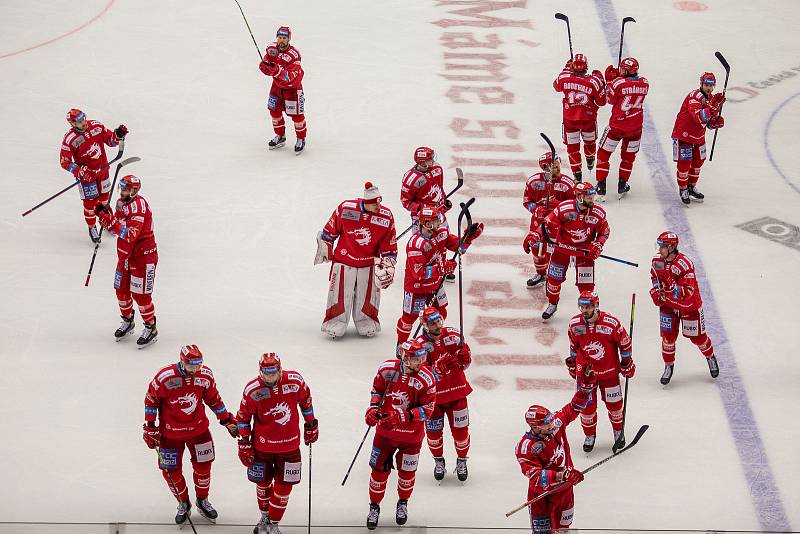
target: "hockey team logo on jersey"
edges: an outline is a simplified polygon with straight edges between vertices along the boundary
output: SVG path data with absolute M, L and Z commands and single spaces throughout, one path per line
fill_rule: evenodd
M 289 422 L 291 418 L 291 414 L 289 406 L 286 402 L 282 402 L 269 410 L 268 410 L 265 415 L 271 415 L 275 417 L 275 422 L 280 425 L 285 425 Z
M 99 159 L 102 153 L 100 145 L 98 143 L 94 142 L 88 149 L 86 152 L 86 156 L 90 157 L 92 159 Z
M 183 395 L 169 402 L 174 405 L 177 404 L 182 412 L 183 412 L 187 415 L 191 415 L 195 410 L 198 404 L 198 399 L 196 393 L 188 393 L 190 394 Z
M 579 241 L 583 241 L 589 238 L 591 230 L 591 228 L 581 228 L 583 229 L 570 230 L 566 230 L 574 240 Z
M 593 341 L 588 344 L 584 349 L 584 351 L 588 357 L 595 360 L 599 360 L 605 355 L 605 351 L 601 342 L 597 341 Z
M 390 392 L 387 396 L 391 399 L 393 403 L 393 407 L 405 409 L 409 406 L 410 402 L 407 392 Z
M 552 463 L 559 467 L 563 467 L 565 462 L 566 456 L 563 446 L 559 444 L 555 449 L 553 453 L 552 459 Z
M 362 246 L 366 246 L 371 242 L 372 236 L 369 228 L 365 227 L 361 227 L 347 232 L 350 235 L 354 235 L 356 243 Z

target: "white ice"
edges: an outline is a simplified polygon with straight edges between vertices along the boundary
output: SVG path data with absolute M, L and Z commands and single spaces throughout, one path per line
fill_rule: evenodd
M 433 146 L 446 170 L 448 189 L 454 182 L 453 157 L 536 159 L 543 150 L 539 131 L 560 140 L 560 98 L 549 86 L 569 54 L 563 25 L 552 18 L 556 10 L 570 14 L 575 48 L 602 70 L 612 59 L 595 2 L 520 1 L 486 16 L 532 21 L 532 28 L 437 26 L 434 20 L 470 18 L 447 12 L 487 2 L 242 1 L 260 47 L 267 45 L 279 25 L 289 24 L 304 59 L 308 133 L 307 153 L 295 158 L 289 145 L 279 152 L 265 150 L 272 133 L 266 107 L 267 84 L 240 14 L 233 1 L 55 0 L 49 2 L 7 1 L 0 4 L 0 167 L 0 296 L 0 414 L 0 521 L 57 522 L 171 522 L 175 505 L 141 436 L 143 393 L 156 370 L 176 359 L 181 344 L 199 344 L 230 410 L 236 410 L 243 386 L 256 372 L 259 353 L 278 350 L 287 367 L 303 373 L 313 391 L 321 436 L 313 451 L 314 524 L 356 526 L 342 531 L 361 531 L 367 509 L 369 440 L 344 488 L 339 484 L 364 431 L 363 416 L 375 367 L 394 353 L 394 326 L 402 305 L 402 269 L 381 302 L 382 334 L 370 340 L 349 334 L 333 343 L 320 334 L 328 267 L 313 267 L 314 237 L 338 201 L 359 196 L 365 180 L 375 181 L 403 230 L 408 220 L 399 202 L 400 181 L 416 145 Z M 800 529 L 797 393 L 800 366 L 794 348 L 799 250 L 746 232 L 735 225 L 767 216 L 798 226 L 799 157 L 795 145 L 800 77 L 790 77 L 727 103 L 714 161 L 705 163 L 700 184 L 708 200 L 686 212 L 708 278 L 700 281 L 721 314 L 705 319 L 724 326 L 755 421 L 790 528 Z M 647 296 L 653 241 L 665 224 L 647 158 L 639 154 L 627 199 L 605 203 L 613 233 L 605 252 L 641 263 L 639 270 L 602 260 L 596 265 L 601 306 L 627 322 L 631 292 L 637 294 L 634 356 L 639 370 L 631 382 L 628 435 L 645 422 L 651 428 L 636 449 L 596 470 L 576 489 L 575 528 L 759 530 L 760 524 L 719 391 L 730 383 L 731 362 L 720 356 L 721 375 L 715 384 L 696 348 L 680 337 L 674 382 L 662 388 L 658 314 Z M 112 127 L 122 122 L 130 128 L 125 155 L 143 158 L 129 169 L 143 179 L 142 194 L 153 207 L 160 258 L 154 298 L 161 340 L 145 352 L 112 340 L 119 313 L 112 285 L 116 251 L 110 238 L 103 241 L 90 288 L 82 286 L 92 250 L 74 191 L 22 219 L 19 214 L 71 181 L 57 163 L 65 112 L 73 106 Z M 794 1 L 759 2 L 704 0 L 706 11 L 680 11 L 670 2 L 614 1 L 615 14 L 638 19 L 626 29 L 626 49 L 637 57 L 652 86 L 646 101 L 664 154 L 671 156 L 670 132 L 678 106 L 705 69 L 723 74 L 712 53 L 720 49 L 733 66 L 730 86 L 747 87 L 798 65 L 798 41 L 792 38 L 800 8 Z M 483 384 L 470 396 L 472 444 L 469 481 L 462 487 L 451 474 L 440 487 L 431 476 L 433 463 L 424 445 L 408 523 L 421 526 L 526 527 L 525 511 L 506 519 L 503 513 L 525 500 L 526 484 L 513 455 L 525 427 L 522 412 L 534 401 L 558 409 L 571 397 L 567 388 L 518 390 L 517 379 L 568 379 L 560 365 L 493 365 L 479 358 L 468 373 Z M 551 348 L 539 344 L 542 288 L 530 291 L 516 266 L 466 262 L 463 267 L 465 292 L 476 280 L 507 282 L 527 308 L 480 310 L 465 297 L 465 329 L 474 354 L 567 354 L 566 323 L 577 312 L 570 270 L 557 316 L 548 324 L 558 333 Z M 512 105 L 453 104 L 446 95 L 445 52 L 501 53 L 509 79 L 496 83 L 516 95 Z M 254 490 L 237 458 L 235 442 L 212 422 L 217 451 L 210 495 L 223 523 L 251 525 L 259 519 Z M 454 118 L 515 121 L 519 139 L 459 139 L 448 126 Z M 521 181 L 512 196 L 477 197 L 474 218 L 525 219 Z M 578 421 L 569 428 L 575 463 L 582 469 L 609 454 L 612 430 L 601 405 L 596 450 L 585 455 Z M 503 343 L 482 345 L 471 339 L 478 316 L 529 319 L 535 329 L 491 331 Z M 439 40 L 446 31 L 499 36 L 500 48 L 448 50 Z M 284 523 L 302 526 L 307 519 L 306 479 L 293 491 Z M 521 153 L 458 153 L 454 144 L 522 143 Z M 472 248 L 472 254 L 503 254 L 530 263 L 515 243 Z M 395 476 L 390 480 L 381 525 L 394 526 Z M 489 227 L 484 235 L 521 238 L 522 229 Z M 448 285 L 451 324 L 457 324 L 457 286 Z M 33 532 L 18 525 L 0 525 L 1 532 Z M 447 440 L 448 466 L 455 467 L 452 445 Z M 667 208 L 685 211 L 673 194 Z M 488 172 L 465 164 L 468 186 L 471 173 Z M 615 182 L 618 153 L 612 160 L 611 185 Z M 598 124 L 601 131 L 609 115 L 604 107 Z

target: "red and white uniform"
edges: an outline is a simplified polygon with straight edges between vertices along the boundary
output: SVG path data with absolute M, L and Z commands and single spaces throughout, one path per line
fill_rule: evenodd
M 133 317 L 133 300 L 137 303 L 143 321 L 151 325 L 155 319 L 154 306 L 152 300 L 156 268 L 158 261 L 157 247 L 154 236 L 152 212 L 146 200 L 138 193 L 128 201 L 121 199 L 117 201 L 113 221 L 108 230 L 117 236 L 117 252 L 118 260 L 115 275 L 114 283 L 121 315 L 125 317 Z
M 108 168 L 100 169 L 109 163 L 104 146 L 115 147 L 120 143 L 113 130 L 108 129 L 99 121 L 87 120 L 87 127 L 82 133 L 72 127 L 64 136 L 60 152 L 60 166 L 72 174 L 80 165 L 96 171 L 94 180 L 88 181 L 82 181 L 79 187 L 79 193 L 84 206 L 84 217 L 88 226 L 93 227 L 97 221 L 94 209 L 98 201 L 107 204 L 112 184 Z
M 397 324 L 398 343 L 406 342 L 411 332 L 412 326 L 424 308 L 429 305 L 436 307 L 444 318 L 446 318 L 447 295 L 442 284 L 446 251 L 457 251 L 459 238 L 444 227 L 439 227 L 429 239 L 420 231 L 415 232 L 408 241 L 406 247 L 406 263 L 405 267 L 403 313 Z
M 283 117 L 284 112 L 293 119 L 295 131 L 298 139 L 305 139 L 307 130 L 304 112 L 305 101 L 302 84 L 304 72 L 301 66 L 301 54 L 292 44 L 282 51 L 275 42 L 267 47 L 263 60 L 260 64 L 260 70 L 266 75 L 272 77 L 272 84 L 269 95 L 268 107 L 272 120 L 274 132 L 278 135 L 285 136 L 285 123 Z M 275 74 L 271 74 L 265 66 L 265 62 L 271 62 L 277 66 L 279 71 Z
M 425 423 L 432 415 L 436 399 L 436 385 L 434 375 L 427 365 L 422 365 L 417 373 L 407 376 L 403 374 L 401 360 L 386 360 L 380 367 L 374 379 L 371 394 L 371 405 L 379 405 L 379 413 L 384 416 L 394 410 L 404 412 L 407 422 L 397 424 L 391 428 L 386 428 L 379 423 L 376 429 L 369 464 L 372 469 L 369 485 L 370 502 L 379 504 L 384 497 L 388 478 L 392 467 L 392 457 L 395 456 L 395 466 L 398 471 L 398 495 L 400 499 L 409 499 L 413 491 L 422 442 L 425 435 Z
M 381 288 L 375 282 L 376 260 L 393 267 L 396 261 L 397 251 L 396 230 L 392 211 L 381 205 L 379 213 L 372 213 L 364 209 L 362 198 L 342 202 L 334 211 L 325 225 L 320 238 L 329 243 L 336 242 L 330 274 L 326 313 L 321 330 L 335 337 L 341 337 L 345 333 L 351 313 L 359 335 L 373 335 L 381 330 L 378 314 Z
M 594 242 L 604 245 L 611 234 L 604 209 L 596 204 L 587 210 L 579 210 L 577 200 L 568 200 L 560 203 L 545 219 L 544 224 L 550 238 L 558 243 L 585 249 Z M 558 304 L 561 286 L 565 279 L 571 256 L 575 256 L 576 284 L 579 292 L 594 290 L 594 260 L 587 256 L 555 246 L 551 256 L 547 273 L 546 293 L 550 304 Z
M 581 172 L 581 164 L 580 144 L 583 139 L 585 155 L 590 159 L 595 156 L 597 133 L 597 112 L 600 106 L 605 105 L 604 82 L 600 77 L 593 74 L 576 74 L 566 67 L 553 82 L 554 91 L 563 93 L 563 140 L 566 146 L 572 171 L 577 174 Z
M 427 364 L 436 372 L 436 403 L 432 414 L 426 423 L 427 442 L 433 457 L 442 457 L 444 453 L 443 442 L 444 417 L 447 417 L 458 458 L 467 458 L 470 446 L 469 423 L 469 412 L 466 398 L 473 391 L 464 372 L 471 363 L 471 351 L 469 345 L 462 341 L 462 335 L 458 329 L 450 327 L 442 327 L 440 336 L 436 339 L 425 332 L 416 339 L 428 350 Z M 449 354 L 450 358 L 441 359 Z M 443 364 L 448 359 L 451 363 Z
M 657 255 L 652 259 L 651 278 L 653 288 L 649 291 L 654 304 L 659 307 L 660 319 L 660 332 L 662 340 L 662 358 L 666 364 L 673 364 L 675 360 L 675 345 L 678 335 L 678 329 L 682 326 L 682 334 L 698 347 L 706 359 L 714 355 L 713 344 L 706 331 L 701 297 L 693 263 L 688 257 L 678 252 L 673 260 L 667 261 Z
M 236 415 L 237 427 L 242 438 L 252 437 L 255 461 L 247 470 L 248 479 L 256 484 L 258 504 L 261 511 L 269 511 L 270 520 L 277 522 L 283 517 L 293 485 L 300 483 L 302 462 L 299 446 L 301 441 L 299 408 L 304 420 L 309 423 L 314 420 L 312 397 L 308 386 L 300 374 L 291 370 L 282 370 L 280 380 L 270 388 L 260 376 L 249 381 L 245 387 L 239 409 Z
M 592 390 L 592 399 L 581 414 L 581 423 L 585 436 L 596 435 L 598 391 L 605 404 L 613 430 L 621 432 L 623 419 L 623 396 L 619 378 L 621 361 L 625 361 L 625 367 L 632 362 L 632 348 L 631 339 L 619 319 L 603 311 L 598 311 L 598 319 L 594 322 L 587 321 L 582 314 L 577 314 L 570 320 L 568 334 L 570 345 L 570 359 L 575 361 L 576 376 L 584 377 L 588 366 L 591 370 L 598 386 Z
M 643 124 L 644 101 L 649 91 L 649 83 L 646 78 L 636 75 L 624 77 L 619 77 L 607 83 L 605 90 L 607 102 L 612 106 L 611 115 L 609 122 L 600 141 L 596 174 L 597 182 L 605 181 L 609 173 L 610 168 L 609 161 L 611 156 L 621 141 L 621 160 L 619 170 L 619 180 L 627 182 L 631 175 L 634 161 L 639 150 Z
M 160 369 L 150 383 L 144 401 L 145 423 L 155 423 L 157 419 L 161 437 L 159 466 L 170 490 L 179 502 L 189 500 L 187 486 L 182 471 L 182 458 L 184 447 L 189 449 L 192 464 L 196 498 L 207 499 L 210 487 L 211 465 L 215 457 L 214 445 L 209 429 L 209 423 L 203 404 L 208 404 L 220 422 L 231 417 L 219 394 L 212 371 L 204 364 L 193 377 L 186 376 L 178 364 L 171 364 Z M 169 476 L 177 489 L 177 495 L 170 481 Z
M 566 433 L 566 427 L 577 418 L 580 412 L 570 403 L 551 415 L 556 429 L 550 436 L 540 436 L 530 431 L 526 432 L 516 447 L 516 457 L 523 475 L 529 479 L 527 498 L 532 499 L 558 485 L 557 479 L 558 473 L 573 467 L 569 444 Z M 574 500 L 573 487 L 568 485 L 563 489 L 541 499 L 529 506 L 529 510 L 533 531 L 538 534 L 548 533 L 557 528 L 569 528 L 572 522 L 574 510 Z
M 677 182 L 680 189 L 684 189 L 689 185 L 695 186 L 699 179 L 700 171 L 706 157 L 705 133 L 712 117 L 712 111 L 709 98 L 699 89 L 692 91 L 686 96 L 676 117 L 672 133 L 673 149 L 673 161 L 677 162 Z
M 445 193 L 443 187 L 443 171 L 441 166 L 435 165 L 422 172 L 415 165 L 405 173 L 402 183 L 400 199 L 403 206 L 411 214 L 412 220 L 416 225 L 417 219 L 416 215 L 422 205 L 433 205 L 444 214 L 445 208 Z
M 539 172 L 529 177 L 526 183 L 523 198 L 523 205 L 531 214 L 530 231 L 539 229 L 546 216 L 558 206 L 561 202 L 575 198 L 574 189 L 575 183 L 572 178 L 563 174 L 551 182 L 547 181 L 548 172 Z M 532 251 L 534 264 L 537 273 L 544 277 L 553 247 L 546 245 L 542 247 L 537 247 Z

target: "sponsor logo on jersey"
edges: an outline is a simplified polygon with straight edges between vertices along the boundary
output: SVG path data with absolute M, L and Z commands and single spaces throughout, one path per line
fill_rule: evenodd
M 373 215 L 370 219 L 370 223 L 378 225 L 387 228 L 389 227 L 389 220 L 385 218 L 376 216 L 377 215 Z
M 90 130 L 89 135 L 92 136 L 98 135 L 103 132 L 103 127 L 101 126 L 97 126 Z
M 211 384 L 209 379 L 198 377 L 197 376 L 194 380 L 194 385 L 199 387 L 206 388 L 210 387 Z
M 577 325 L 571 328 L 574 335 L 581 335 L 586 334 L 586 326 L 584 325 Z
M 282 402 L 265 412 L 265 415 L 271 415 L 275 417 L 275 422 L 280 425 L 284 426 L 290 421 L 291 417 L 291 412 L 289 407 L 286 402 Z
M 187 415 L 191 415 L 197 407 L 198 403 L 198 399 L 196 393 L 191 393 L 184 395 L 180 396 L 170 401 L 170 404 L 178 406 L 181 411 Z
M 587 215 L 585 219 L 588 224 L 596 224 L 600 221 L 599 220 L 598 218 L 593 216 Z
M 82 136 L 78 136 L 71 142 L 71 146 L 76 149 L 80 147 L 85 141 L 86 139 Z
M 605 351 L 601 342 L 597 341 L 593 341 L 584 347 L 584 351 L 588 357 L 595 360 L 599 360 L 605 355 Z
M 282 393 L 285 394 L 295 393 L 299 391 L 299 386 L 296 384 L 284 384 L 282 387 Z
M 602 325 L 598 325 L 597 324 L 596 329 L 597 332 L 602 334 L 611 335 L 613 331 L 611 327 Z
M 361 212 L 356 210 L 348 209 L 343 209 L 341 217 L 344 219 L 353 220 L 360 220 L 361 216 Z
M 348 235 L 355 236 L 354 240 L 358 244 L 362 246 L 368 245 L 371 241 L 372 236 L 369 228 L 365 227 L 361 227 L 353 230 L 347 231 Z
M 183 386 L 183 381 L 182 377 L 173 377 L 165 382 L 164 385 L 167 389 L 177 389 Z

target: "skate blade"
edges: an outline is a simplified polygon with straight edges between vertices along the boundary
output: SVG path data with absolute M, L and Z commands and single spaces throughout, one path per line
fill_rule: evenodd
M 285 143 L 283 143 L 273 146 L 268 146 L 269 151 L 270 150 L 274 150 L 276 149 L 283 148 L 285 145 Z
M 304 149 L 300 151 L 296 151 L 295 154 L 295 156 L 300 156 L 303 152 L 304 154 L 305 149 Z
M 158 341 L 158 338 L 156 337 L 148 343 L 143 345 L 137 345 L 137 349 L 141 350 L 153 345 L 154 344 Z
M 121 337 L 117 338 L 116 336 L 115 338 L 115 342 L 119 342 L 126 339 L 134 334 L 134 329 L 131 329 L 130 331 Z
M 691 202 L 696 203 L 704 203 L 704 199 L 700 199 L 692 198 L 690 197 Z

